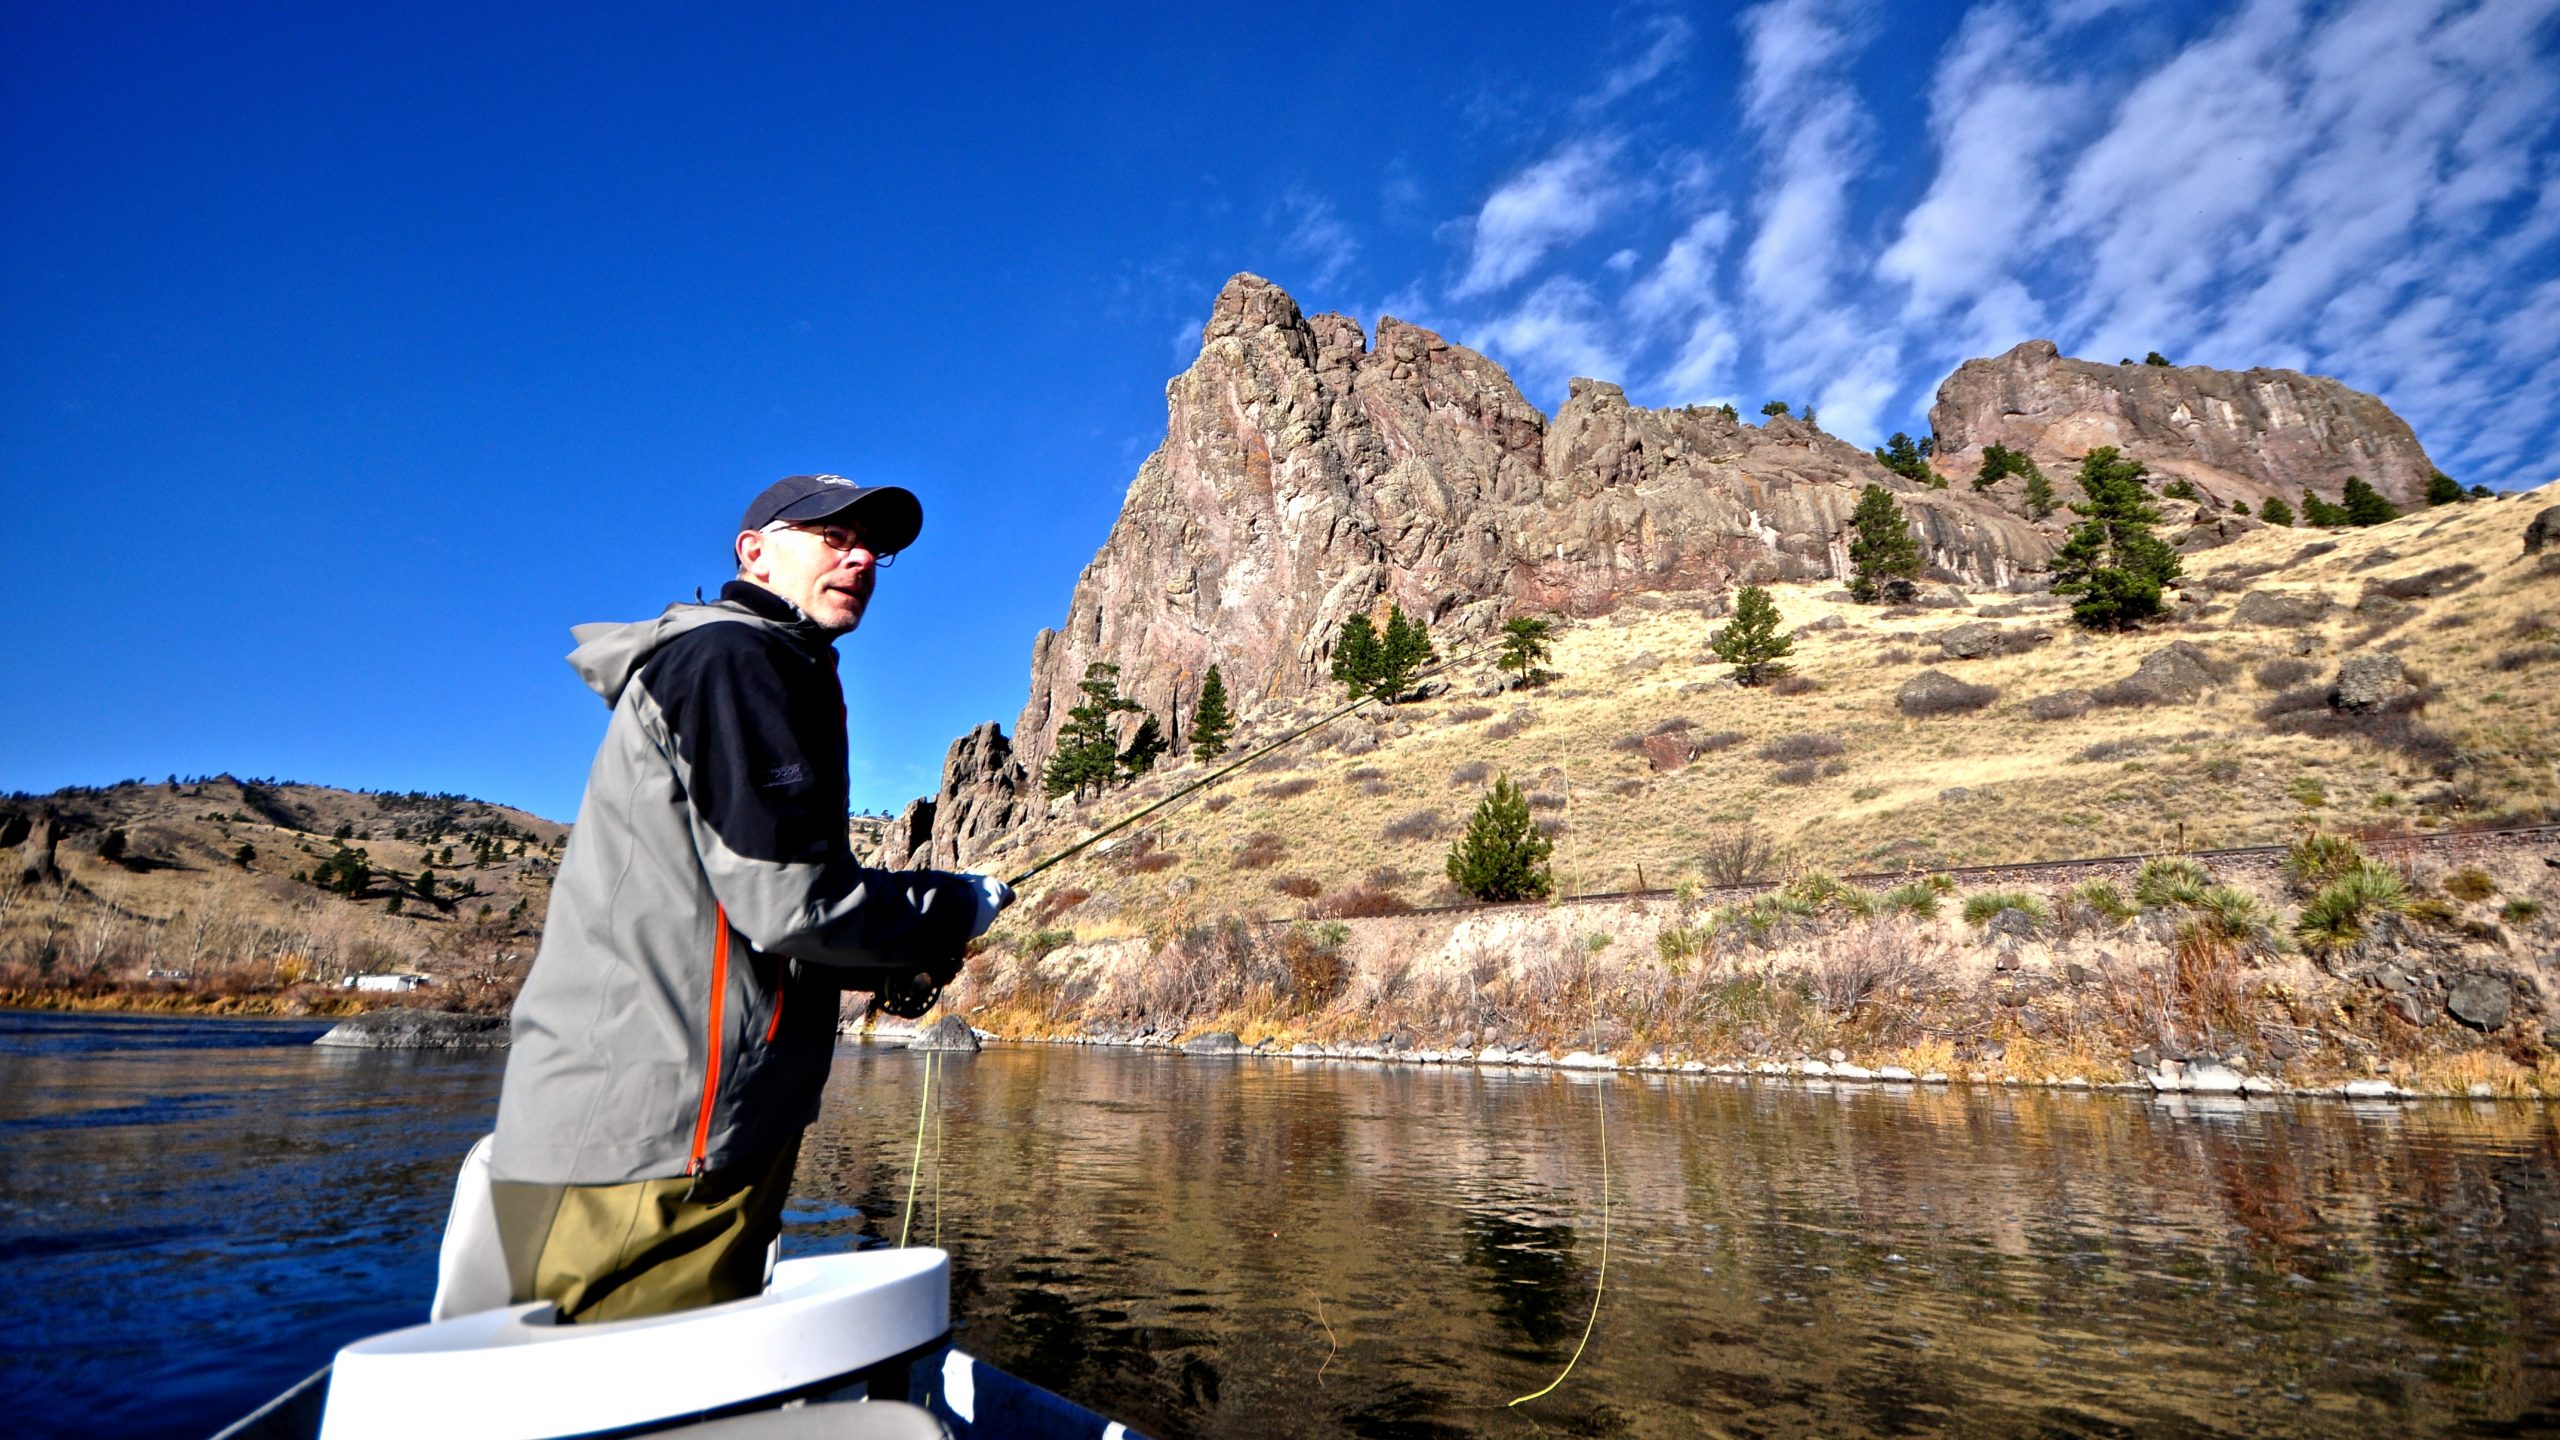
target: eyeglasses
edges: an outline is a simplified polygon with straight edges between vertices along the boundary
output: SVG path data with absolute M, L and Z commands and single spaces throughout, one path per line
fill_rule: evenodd
M 798 525 L 785 522 L 777 522 L 766 527 L 766 534 L 782 530 L 796 530 L 820 539 L 821 543 L 839 554 L 848 554 L 859 549 L 871 555 L 874 568 L 886 569 L 894 566 L 896 552 L 882 552 L 871 547 L 858 529 L 837 525 Z

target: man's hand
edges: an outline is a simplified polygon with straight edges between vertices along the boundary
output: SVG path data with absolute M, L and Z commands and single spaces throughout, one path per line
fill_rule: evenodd
M 1011 887 L 995 877 L 981 874 L 964 874 L 961 878 L 969 882 L 975 894 L 977 909 L 969 939 L 974 939 L 982 935 L 990 928 L 1001 913 L 1013 903 L 1016 897 Z

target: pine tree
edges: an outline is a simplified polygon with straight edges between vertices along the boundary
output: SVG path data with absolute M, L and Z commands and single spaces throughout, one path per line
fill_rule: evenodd
M 1156 718 L 1151 714 L 1146 714 L 1127 745 L 1116 757 L 1120 773 L 1125 780 L 1132 780 L 1149 772 L 1155 763 L 1170 747 Z
M 1774 416 L 1785 416 L 1790 414 L 1791 408 L 1788 402 L 1777 400 L 1771 400 L 1764 403 L 1759 412 L 1765 417 Z
M 1353 698 L 1370 694 L 1380 678 L 1382 659 L 1380 638 L 1366 613 L 1350 616 L 1344 623 L 1335 641 L 1331 677 L 1345 686 Z
M 1744 585 L 1737 592 L 1733 620 L 1710 636 L 1710 647 L 1718 657 L 1735 667 L 1735 678 L 1744 686 L 1756 686 L 1785 672 L 1779 661 L 1792 650 L 1792 637 L 1779 629 L 1779 613 L 1765 588 L 1754 585 Z
M 2305 523 L 2316 528 L 2332 529 L 2344 527 L 2351 523 L 2347 510 L 2343 507 L 2324 501 L 2306 487 L 2303 492 L 2302 517 Z
M 1872 455 L 1883 468 L 1934 488 L 1945 488 L 1946 482 L 1928 463 L 1934 451 L 1934 438 L 1916 443 L 1906 433 L 1897 431 L 1890 436 L 1886 445 L 1875 449 Z
M 1052 797 L 1073 793 L 1080 798 L 1088 791 L 1097 791 L 1112 782 L 1118 772 L 1118 749 L 1111 736 L 1110 721 L 1116 713 L 1136 711 L 1141 707 L 1117 693 L 1118 665 L 1097 661 L 1089 663 L 1079 689 L 1086 697 L 1085 703 L 1072 708 L 1058 733 L 1056 749 L 1043 776 L 1044 792 Z
M 2072 607 L 2075 621 L 2087 628 L 2128 629 L 2161 610 L 2163 586 L 2180 572 L 2179 556 L 2150 532 L 2161 516 L 2151 505 L 2140 481 L 2146 469 L 2140 461 L 2121 458 L 2115 447 L 2098 447 L 2084 458 L 2078 482 L 2089 499 L 2070 508 L 2082 517 L 2051 564 L 2054 593 L 2079 596 Z
M 257 852 L 253 844 L 244 841 L 234 853 L 232 858 L 240 868 L 247 869 L 257 856 Z
M 1223 754 L 1232 735 L 1233 723 L 1226 691 L 1219 668 L 1213 664 L 1207 671 L 1191 722 L 1190 751 L 1197 761 L 1207 763 Z
M 415 882 L 415 889 L 422 900 L 433 901 L 437 886 L 437 877 L 432 867 L 421 868 Z
M 97 858 L 110 863 L 121 863 L 126 855 L 128 843 L 127 832 L 121 827 L 114 827 L 106 831 L 96 847 Z
M 1851 568 L 1848 588 L 1852 598 L 1867 604 L 1889 599 L 1899 602 L 1911 598 L 1912 580 L 1921 569 L 1921 558 L 1905 513 L 1891 491 L 1880 485 L 1868 484 L 1861 493 L 1850 522 L 1854 533 L 1847 550 Z
M 2348 524 L 2360 527 L 2376 525 L 2398 518 L 2399 510 L 2358 476 L 2350 475 L 2343 486 L 2341 499 Z
M 1378 676 L 1372 692 L 1380 701 L 1394 704 L 1412 688 L 1416 674 L 1437 657 L 1426 626 L 1406 616 L 1399 605 L 1391 605 L 1388 621 L 1379 643 Z
M 2154 350 L 2147 353 L 2143 362 L 2146 366 L 2159 367 L 2170 367 L 2172 362 L 2166 359 L 2160 352 Z
M 2432 473 L 2425 490 L 2425 501 L 2430 507 L 2451 503 L 2457 503 L 2466 499 L 2466 493 L 2458 481 L 2440 471 Z
M 1500 669 L 1518 674 L 1524 684 L 1536 685 L 1551 677 L 1541 667 L 1551 652 L 1552 624 L 1544 618 L 1515 617 L 1505 622 L 1497 665 Z
M 2290 528 L 2296 523 L 2296 516 L 2291 507 L 2279 497 L 2270 496 L 2263 504 L 2260 511 L 2260 518 L 2270 525 Z
M 2032 519 L 2039 520 L 2047 518 L 2059 507 L 2058 499 L 2048 479 L 2038 467 L 2029 460 L 2026 464 L 2026 483 L 2022 498 Z
M 1453 884 L 1478 900 L 1503 901 L 1543 898 L 1554 890 L 1548 862 L 1553 843 L 1535 828 L 1524 792 L 1506 776 L 1499 777 L 1473 813 L 1464 834 L 1454 843 L 1446 859 L 1446 874 Z

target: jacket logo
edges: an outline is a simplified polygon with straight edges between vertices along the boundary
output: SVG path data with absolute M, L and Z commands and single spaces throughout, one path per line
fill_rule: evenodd
M 805 762 L 796 761 L 767 771 L 758 778 L 758 788 L 772 789 L 786 787 L 801 783 L 809 778 L 810 772 Z

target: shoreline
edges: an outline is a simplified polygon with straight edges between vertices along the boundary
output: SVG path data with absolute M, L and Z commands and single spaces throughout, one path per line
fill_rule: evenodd
M 2482 1084 L 2459 1091 L 2373 1078 L 2291 1083 L 2212 1061 L 2170 1062 L 2140 1079 L 2096 1080 L 2080 1075 L 2051 1078 L 1975 1070 L 1918 1072 L 1891 1063 L 1869 1066 L 1846 1060 L 1715 1061 L 1647 1055 L 1632 1062 L 1585 1049 L 1565 1052 L 1494 1046 L 1477 1049 L 1314 1044 L 1247 1046 L 1229 1032 L 1210 1032 L 1183 1040 L 1116 1036 L 1014 1037 L 972 1026 L 983 1044 L 1111 1049 L 1203 1059 L 1260 1060 L 1672 1077 L 1751 1082 L 1776 1081 L 1797 1088 L 1913 1090 L 1966 1088 L 2241 1100 L 2322 1099 L 2357 1101 L 2506 1101 L 2544 1106 L 2560 1105 L 2560 1095 L 2497 1092 Z M 841 1032 L 849 1040 L 904 1047 L 911 1032 L 876 1028 Z

